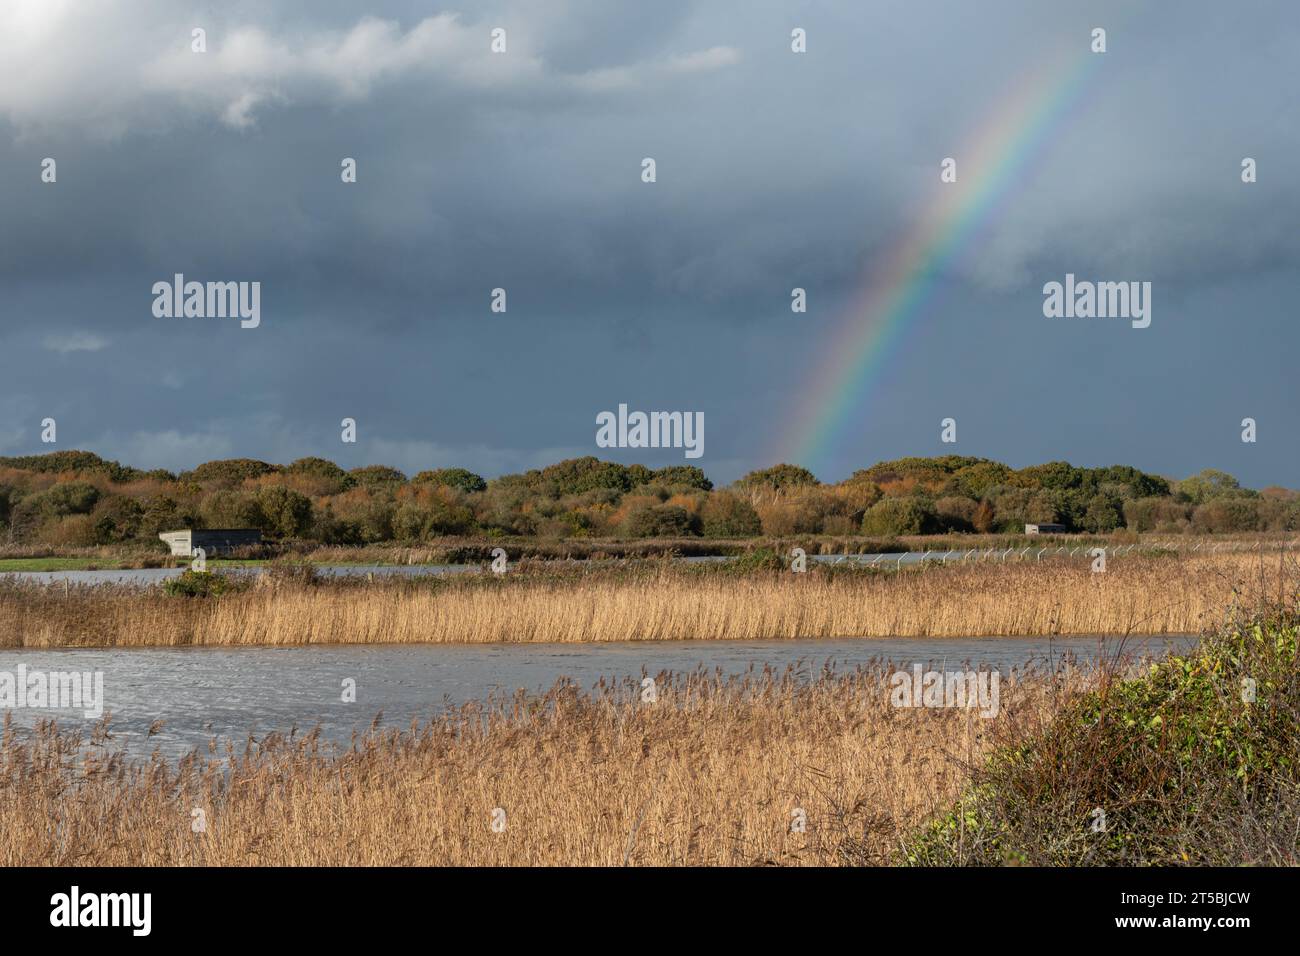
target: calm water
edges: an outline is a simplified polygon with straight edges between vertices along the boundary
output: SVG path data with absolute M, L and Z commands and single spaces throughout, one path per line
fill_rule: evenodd
M 182 568 L 151 568 L 146 569 L 0 572 L 0 579 L 8 577 L 43 583 L 102 584 L 156 584 L 181 574 Z M 842 555 L 808 555 L 808 560 L 826 564 L 854 563 L 884 567 L 915 564 L 925 561 L 958 563 L 963 560 L 994 562 L 1020 559 L 1020 552 L 965 552 L 955 550 L 946 552 L 939 551 Z M 372 574 L 376 576 L 413 576 L 484 571 L 487 564 L 414 565 L 317 565 L 317 572 L 326 576 L 351 576 Z M 213 566 L 213 570 L 225 573 L 262 574 L 264 568 L 257 566 L 242 568 Z M 719 562 L 730 558 L 711 556 L 693 556 L 676 559 L 684 563 Z M 1045 556 L 1062 556 L 1068 552 L 1063 548 L 1044 548 Z M 584 563 L 606 565 L 620 563 L 615 559 L 599 559 Z M 1038 557 L 1038 549 L 1030 548 L 1022 558 L 1032 561 Z
M 54 571 L 40 572 L 0 572 L 0 579 L 7 577 L 48 584 L 67 581 L 73 584 L 133 584 L 140 585 L 157 584 L 181 574 L 184 568 L 149 568 L 143 569 Z M 316 571 L 323 576 L 347 576 L 373 574 L 377 576 L 411 576 L 473 572 L 484 570 L 482 565 L 461 564 L 457 565 L 416 565 L 406 566 L 384 565 L 352 565 L 346 566 L 318 565 Z M 213 565 L 209 569 L 223 573 L 260 575 L 264 572 L 262 567 L 223 567 Z
M 844 669 L 882 659 L 906 666 L 916 663 L 955 670 L 969 663 L 1003 671 L 1042 666 L 1069 653 L 1081 661 L 1096 661 L 1100 652 L 1112 656 L 1122 647 L 1119 639 L 1080 638 L 1044 639 L 969 638 L 965 639 L 865 639 L 692 642 L 635 642 L 600 644 L 523 644 L 207 649 L 76 650 L 0 650 L 0 671 L 15 673 L 20 663 L 30 671 L 103 671 L 105 710 L 112 710 L 116 744 L 141 757 L 156 748 L 169 757 L 180 756 L 214 736 L 233 739 L 240 748 L 246 736 L 295 727 L 304 732 L 320 723 L 325 737 L 345 744 L 354 730 L 364 730 L 379 711 L 384 725 L 405 728 L 413 718 L 426 719 L 449 706 L 521 688 L 534 692 L 548 689 L 563 676 L 588 689 L 602 678 L 622 679 L 707 668 L 732 677 L 753 668 L 797 666 L 804 676 L 816 675 L 827 662 Z M 1128 655 L 1152 657 L 1192 646 L 1195 638 L 1131 638 L 1122 645 Z M 61 725 L 89 727 L 93 722 L 79 711 L 19 709 L 11 711 L 17 725 L 30 728 L 38 718 L 57 717 Z M 342 703 L 342 683 L 347 677 L 356 681 L 357 703 Z M 164 730 L 149 739 L 146 735 L 151 722 L 165 720 Z

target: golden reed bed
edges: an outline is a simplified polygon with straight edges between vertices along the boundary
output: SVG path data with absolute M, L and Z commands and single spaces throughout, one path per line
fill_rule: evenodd
M 1123 557 L 1111 560 L 1105 573 L 1092 573 L 1086 561 L 984 563 L 878 573 L 816 569 L 805 574 L 762 572 L 743 574 L 668 565 L 639 570 L 601 569 L 565 574 L 517 569 L 499 579 L 487 573 L 445 577 L 434 582 L 388 579 L 312 585 L 268 578 L 245 590 L 206 598 L 168 597 L 157 588 L 0 586 L 0 647 L 364 644 L 524 642 L 855 637 L 933 637 L 1196 633 L 1221 621 L 1228 606 L 1245 594 L 1293 593 L 1299 575 L 1293 559 L 1265 553 L 1191 557 Z
M 819 864 L 888 862 L 903 837 L 928 816 L 952 803 L 995 735 L 1041 715 L 1061 693 L 1049 693 L 1046 680 L 1004 683 L 999 716 L 983 720 L 975 710 L 893 708 L 881 671 L 861 670 L 807 681 L 767 674 L 728 683 L 703 674 L 661 680 L 657 701 L 646 703 L 633 682 L 584 694 L 563 683 L 543 697 L 517 697 L 498 706 L 471 705 L 405 734 L 377 731 L 340 754 L 315 739 L 266 738 L 247 753 L 196 755 L 174 766 L 162 761 L 130 762 L 108 756 L 113 747 L 45 729 L 32 737 L 6 727 L 0 756 L 0 865 L 490 865 Z

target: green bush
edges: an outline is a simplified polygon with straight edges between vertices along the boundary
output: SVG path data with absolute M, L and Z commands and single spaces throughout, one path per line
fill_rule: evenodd
M 631 537 L 679 537 L 691 534 L 694 530 L 694 520 L 686 509 L 677 505 L 658 504 L 636 508 L 629 513 L 623 524 L 623 532 Z
M 483 491 L 488 487 L 486 481 L 480 476 L 463 468 L 447 468 L 423 471 L 415 475 L 412 482 L 447 486 L 466 493 L 471 493 Z
M 932 505 L 920 499 L 912 498 L 884 498 L 868 509 L 863 519 L 862 530 L 864 534 L 882 536 L 917 535 L 934 532 L 937 525 L 936 515 Z
M 720 538 L 757 537 L 762 531 L 762 523 L 759 515 L 749 502 L 738 496 L 724 492 L 716 492 L 707 497 L 700 510 L 701 530 L 705 537 Z
M 400 540 L 420 540 L 435 536 L 461 534 L 469 530 L 474 522 L 472 512 L 467 508 L 437 500 L 426 503 L 404 502 L 398 506 L 393 517 L 393 532 Z
M 1248 498 L 1218 498 L 1209 501 L 1195 508 L 1192 515 L 1192 524 L 1194 529 L 1201 532 L 1215 533 L 1248 532 L 1257 530 L 1259 526 L 1259 510 L 1257 500 Z
M 333 462 L 319 457 L 306 457 L 295 460 L 283 469 L 283 473 L 289 475 L 302 474 L 339 481 L 343 481 L 348 477 L 346 472 L 340 466 Z
M 139 536 L 152 541 L 162 532 L 195 527 L 199 522 L 199 517 L 191 507 L 180 504 L 169 496 L 161 495 L 146 499 L 142 503 L 143 513 L 141 517 L 137 532 Z
M 258 507 L 263 517 L 260 527 L 265 533 L 280 537 L 298 537 L 312 525 L 312 501 L 301 493 L 282 486 L 273 485 L 259 489 L 256 498 Z
M 537 471 L 531 471 L 526 474 L 531 488 L 546 491 L 549 495 L 558 496 L 580 493 L 598 488 L 614 488 L 625 492 L 633 486 L 633 478 L 628 467 L 614 462 L 603 461 L 591 456 L 566 460 Z M 641 480 L 646 480 L 648 473 Z
M 1179 500 L 1197 505 L 1219 498 L 1234 497 L 1243 494 L 1239 482 L 1234 476 L 1216 469 L 1205 469 L 1198 473 L 1174 484 L 1173 493 Z
M 749 472 L 735 483 L 736 488 L 744 490 L 761 489 L 780 491 L 807 486 L 815 486 L 820 483 L 813 473 L 806 469 L 798 466 L 783 463 L 772 467 Z
M 25 506 L 45 518 L 56 518 L 76 514 L 89 514 L 101 497 L 99 489 L 92 485 L 84 482 L 68 482 L 54 485 L 47 490 L 27 498 L 24 502 Z
M 203 527 L 216 529 L 247 528 L 265 529 L 268 523 L 255 493 L 223 489 L 211 493 L 203 499 L 200 509 L 201 523 Z
M 852 478 L 867 479 L 883 485 L 905 479 L 913 479 L 924 484 L 941 484 L 960 473 L 987 465 L 998 466 L 998 463 L 975 457 L 949 455 L 933 457 L 908 457 L 878 463 L 868 468 L 855 472 Z
M 1190 514 L 1190 506 L 1167 497 L 1145 497 L 1123 502 L 1123 511 L 1126 524 L 1129 530 L 1138 532 L 1167 531 L 1180 530 L 1188 525 Z
M 145 474 L 138 469 L 124 466 L 117 462 L 104 459 L 91 452 L 68 450 L 33 456 L 0 457 L 0 466 L 38 473 L 95 473 L 107 476 L 111 481 L 120 482 L 133 480 Z
M 99 501 L 92 515 L 93 525 L 96 542 L 100 544 L 120 543 L 138 537 L 145 510 L 136 500 L 123 496 L 113 495 Z
M 183 479 L 199 483 L 214 482 L 229 486 L 237 485 L 247 479 L 259 477 L 281 471 L 280 466 L 254 459 L 240 458 L 239 459 L 217 460 L 201 464 L 190 472 L 181 474 Z
M 385 488 L 405 483 L 406 477 L 404 473 L 397 469 L 383 465 L 372 465 L 352 469 L 348 474 L 356 483 L 368 488 Z
M 1102 534 L 1110 532 L 1121 526 L 1123 521 L 1122 502 L 1118 499 L 1102 493 L 1098 493 L 1091 498 L 1084 516 L 1083 525 L 1086 530 L 1095 534 Z
M 1137 679 L 1104 681 L 1100 688 L 1068 702 L 1043 728 L 1003 743 L 976 774 L 971 788 L 955 809 L 928 824 L 906 842 L 905 862 L 923 865 L 1170 865 L 1295 864 L 1300 858 L 1300 837 L 1294 824 L 1300 811 L 1300 671 L 1297 667 L 1298 617 L 1292 612 L 1263 613 L 1205 639 L 1192 654 L 1162 660 Z M 1104 814 L 1104 827 L 1097 827 L 1099 808 Z
M 163 590 L 166 595 L 173 597 L 203 598 L 218 596 L 222 594 L 241 589 L 241 585 L 229 576 L 211 572 L 199 572 L 187 569 L 178 576 L 166 580 L 163 585 Z
M 283 474 L 290 476 L 302 476 L 320 481 L 328 493 L 339 493 L 357 485 L 356 479 L 334 462 L 318 457 L 306 457 L 294 461 L 283 469 Z
M 705 491 L 712 490 L 713 484 L 701 469 L 695 466 L 681 465 L 661 467 L 652 473 L 651 479 L 654 483 L 670 487 L 682 487 Z M 650 480 L 637 482 L 637 484 L 649 484 Z
M 787 566 L 781 555 L 771 548 L 756 548 L 745 552 L 739 556 L 726 562 L 724 567 L 727 571 L 742 575 L 758 571 L 783 571 Z
M 968 532 L 974 530 L 973 522 L 979 503 L 975 500 L 961 496 L 950 496 L 938 499 L 935 504 L 936 517 L 941 531 L 948 532 Z

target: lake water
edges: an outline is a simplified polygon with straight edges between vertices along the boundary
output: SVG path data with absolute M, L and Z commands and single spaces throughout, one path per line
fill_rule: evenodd
M 155 749 L 174 759 L 215 737 L 232 739 L 240 750 L 247 735 L 320 726 L 326 739 L 346 743 L 355 729 L 363 731 L 380 711 L 385 726 L 406 728 L 413 718 L 424 720 L 453 705 L 521 689 L 540 693 L 565 676 L 587 690 L 603 678 L 619 679 L 706 669 L 737 677 L 751 669 L 796 667 L 803 676 L 816 675 L 828 662 L 841 669 L 885 660 L 907 667 L 916 662 L 939 669 L 995 668 L 1005 674 L 1028 667 L 1044 667 L 1068 654 L 1083 662 L 1095 662 L 1101 654 L 1153 658 L 1194 645 L 1195 637 L 1107 639 L 1071 638 L 860 639 L 536 644 L 210 648 L 0 650 L 0 671 L 101 671 L 104 676 L 104 709 L 113 713 L 114 743 L 139 758 Z M 80 710 L 10 710 L 17 726 L 30 728 L 38 719 L 56 717 L 64 727 L 93 725 Z M 349 677 L 356 682 L 356 703 L 342 703 L 342 682 Z M 160 718 L 165 724 L 161 732 L 147 738 L 148 726 Z
M 826 564 L 859 564 L 885 568 L 929 562 L 934 563 L 972 561 L 997 562 L 1038 559 L 1038 549 L 1047 557 L 1074 556 L 1065 548 L 1028 549 L 1022 551 L 939 551 L 859 554 L 851 555 L 807 555 L 810 561 Z M 157 584 L 182 574 L 183 568 L 149 568 L 144 569 L 0 572 L 0 580 L 7 577 L 47 584 L 67 582 L 73 584 Z M 362 565 L 316 565 L 317 573 L 326 576 L 413 576 L 449 574 L 486 571 L 486 564 Z M 260 574 L 265 570 L 261 566 L 235 567 L 213 565 L 211 569 L 225 573 Z M 675 559 L 684 563 L 721 562 L 731 558 L 712 556 L 691 556 Z M 617 559 L 595 559 L 576 563 L 602 566 L 624 563 Z M 570 562 L 554 561 L 556 565 Z

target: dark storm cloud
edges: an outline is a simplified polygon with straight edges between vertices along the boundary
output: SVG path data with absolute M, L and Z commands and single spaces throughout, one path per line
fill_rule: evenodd
M 40 451 L 38 419 L 58 413 L 61 441 L 141 464 L 181 467 L 212 455 L 327 456 L 351 466 L 381 457 L 408 469 L 455 463 L 496 473 L 594 449 L 594 414 L 617 406 L 703 409 L 709 422 L 705 468 L 718 479 L 761 464 L 772 432 L 858 286 L 928 204 L 941 158 L 960 152 L 1014 86 L 1084 44 L 1092 26 L 1111 26 L 1110 53 L 1075 114 L 1060 124 L 966 254 L 948 265 L 950 290 L 835 456 L 838 470 L 905 453 L 936 453 L 937 418 L 964 408 L 963 453 L 997 455 L 1020 464 L 1061 455 L 1092 464 L 1123 460 L 1172 473 L 1230 464 L 1249 480 L 1297 483 L 1296 392 L 1275 359 L 1300 344 L 1286 313 L 1295 297 L 1300 191 L 1287 170 L 1300 145 L 1293 108 L 1300 25 L 1287 4 L 1263 4 L 1249 17 L 1207 2 L 1134 12 L 1131 4 L 595 3 L 379 4 L 155 2 L 85 6 L 21 0 L 0 13 L 0 283 L 0 453 Z M 1156 320 L 1144 333 L 1048 325 L 1040 313 L 1042 283 L 1068 272 L 1157 283 Z M 260 280 L 263 325 L 152 318 L 150 286 L 179 272 L 199 280 Z M 1061 385 L 1047 368 L 1065 356 L 1081 382 L 1109 385 L 1025 404 L 1023 399 Z M 1253 412 L 1275 445 L 1233 446 L 1233 422 Z M 337 422 L 348 415 L 362 424 L 360 446 L 340 445 Z M 1244 188 L 1235 171 L 1243 155 L 1260 160 L 1260 183 Z M 804 317 L 789 313 L 789 289 L 807 287 L 813 307 Z M 508 28 L 509 53 L 488 53 L 489 29 Z M 189 29 L 206 26 L 210 52 L 189 53 Z M 789 53 L 790 27 L 809 30 L 809 53 Z M 340 184 L 339 161 L 356 157 L 360 182 Z M 58 185 L 38 181 L 44 156 L 58 158 Z M 491 288 L 509 292 L 506 315 L 487 311 Z M 657 159 L 659 182 L 639 182 L 643 156 Z

